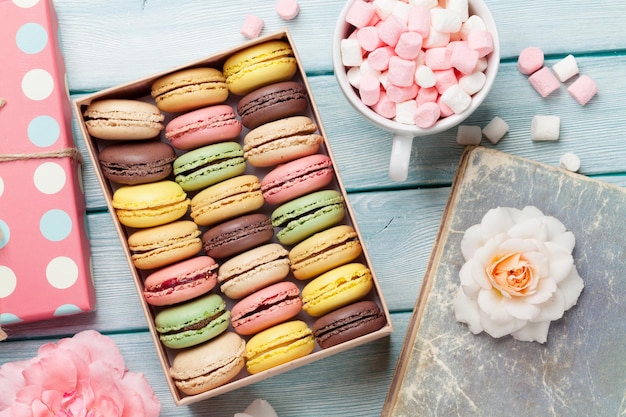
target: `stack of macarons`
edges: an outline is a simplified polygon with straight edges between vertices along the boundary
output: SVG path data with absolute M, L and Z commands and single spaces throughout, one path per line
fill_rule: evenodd
M 255 374 L 308 355 L 316 349 L 324 349 L 374 331 L 388 323 L 372 294 L 373 280 L 355 230 L 323 136 L 314 118 L 310 98 L 288 41 L 274 40 L 252 45 L 219 61 L 222 67 L 196 67 L 177 70 L 153 80 L 150 94 L 140 99 L 108 98 L 92 102 L 82 113 L 88 132 L 98 143 L 98 170 L 111 189 L 110 206 L 126 237 L 129 256 L 140 278 L 144 300 L 149 306 L 154 331 L 172 358 L 170 377 L 184 395 L 196 395 L 248 374 Z M 359 303 L 367 302 L 367 312 L 360 312 Z

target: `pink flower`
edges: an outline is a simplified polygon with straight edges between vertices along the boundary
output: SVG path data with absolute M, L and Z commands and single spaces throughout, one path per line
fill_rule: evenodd
M 49 343 L 41 346 L 36 357 L 23 361 L 6 363 L 0 367 L 0 417 L 44 417 L 48 416 L 67 417 L 157 417 L 160 412 L 160 405 L 152 389 L 142 374 L 126 370 L 124 359 L 113 340 L 95 331 L 88 330 L 78 333 L 72 338 L 61 339 L 57 344 Z

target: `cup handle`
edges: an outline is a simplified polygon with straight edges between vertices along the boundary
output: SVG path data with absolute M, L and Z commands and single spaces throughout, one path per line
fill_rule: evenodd
M 400 182 L 406 180 L 408 175 L 409 164 L 412 147 L 413 136 L 401 135 L 394 134 L 393 138 L 389 169 L 389 176 L 392 180 Z

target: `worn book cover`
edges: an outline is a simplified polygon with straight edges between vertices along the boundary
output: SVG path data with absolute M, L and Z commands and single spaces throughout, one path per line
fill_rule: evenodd
M 467 148 L 462 156 L 405 340 L 383 410 L 382 416 L 582 416 L 626 416 L 626 229 L 626 190 L 575 173 L 482 147 Z M 495 338 L 485 333 L 472 334 L 467 325 L 455 320 L 453 301 L 459 282 L 459 271 L 464 262 L 460 246 L 465 229 L 480 222 L 487 210 L 498 207 L 536 206 L 545 214 L 557 218 L 575 235 L 576 242 L 572 253 L 575 265 L 585 285 L 576 305 L 564 313 L 562 318 L 552 322 L 545 343 L 519 341 L 509 336 Z

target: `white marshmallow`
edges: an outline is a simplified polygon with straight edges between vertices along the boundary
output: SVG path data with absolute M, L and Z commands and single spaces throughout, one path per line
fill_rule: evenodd
M 433 8 L 431 11 L 431 26 L 437 31 L 443 32 L 448 34 L 458 32 L 461 28 L 462 23 L 460 14 L 455 11 L 447 9 L 437 8 Z
M 472 95 L 476 93 L 482 89 L 485 84 L 486 80 L 486 75 L 482 72 L 477 71 L 471 74 L 460 77 L 458 83 L 459 85 L 467 94 Z
M 349 38 L 345 39 L 342 39 L 340 47 L 341 51 L 342 61 L 343 65 L 349 67 L 362 65 L 361 64 L 363 61 L 363 57 L 361 48 L 359 43 L 356 38 Z
M 459 125 L 457 131 L 457 143 L 460 145 L 479 145 L 482 138 L 482 134 L 480 126 Z
M 488 66 L 488 62 L 486 58 L 485 57 L 481 57 L 480 59 L 479 57 L 475 70 L 477 72 L 485 72 Z
M 446 0 L 446 9 L 453 10 L 458 13 L 460 17 L 462 22 L 466 22 L 469 17 L 469 9 L 468 0 Z
M 444 47 L 448 45 L 450 41 L 450 33 L 439 31 L 431 27 L 430 31 L 428 36 L 423 39 L 423 48 Z
M 509 126 L 504 120 L 497 116 L 495 116 L 488 124 L 488 125 L 483 128 L 482 133 L 492 144 L 497 144 L 508 131 L 509 130 Z
M 360 67 L 350 67 L 346 72 L 346 76 L 348 81 L 350 85 L 357 89 L 359 88 L 359 86 L 362 75 Z
M 407 101 L 396 104 L 396 114 L 394 120 L 397 122 L 405 124 L 414 125 L 414 117 L 417 106 L 415 100 L 407 100 Z
M 423 88 L 428 88 L 434 86 L 436 82 L 436 78 L 431 68 L 425 65 L 421 65 L 417 67 L 415 75 L 415 81 L 417 85 Z
M 385 19 L 391 15 L 393 11 L 394 6 L 399 0 L 373 0 L 373 4 L 376 10 L 377 15 L 382 19 Z
M 438 0 L 409 0 L 409 4 L 416 6 L 424 6 L 429 8 L 433 8 L 437 6 L 438 6 Z
M 464 111 L 469 107 L 472 101 L 471 96 L 467 93 L 457 84 L 456 84 L 449 87 L 441 96 L 441 101 L 449 107 L 456 114 L 462 113 Z
M 581 163 L 580 159 L 577 155 L 568 152 L 561 156 L 559 163 L 560 167 L 567 170 L 572 172 L 576 172 L 580 169 Z
M 544 115 L 535 115 L 532 120 L 531 125 L 531 136 L 533 141 L 555 141 L 559 139 L 560 121 L 560 116 Z
M 553 71 L 555 75 L 559 81 L 564 82 L 571 78 L 579 73 L 579 69 L 576 60 L 574 56 L 570 54 L 552 66 Z
M 409 9 L 413 7 L 410 4 L 399 1 L 397 1 L 394 5 L 391 14 L 396 16 L 401 19 L 402 22 L 406 24 L 408 23 Z
M 483 19 L 477 15 L 471 15 L 468 19 L 464 21 L 459 32 L 460 36 L 462 40 L 467 40 L 470 32 L 475 29 L 480 30 L 485 30 L 486 26 Z

